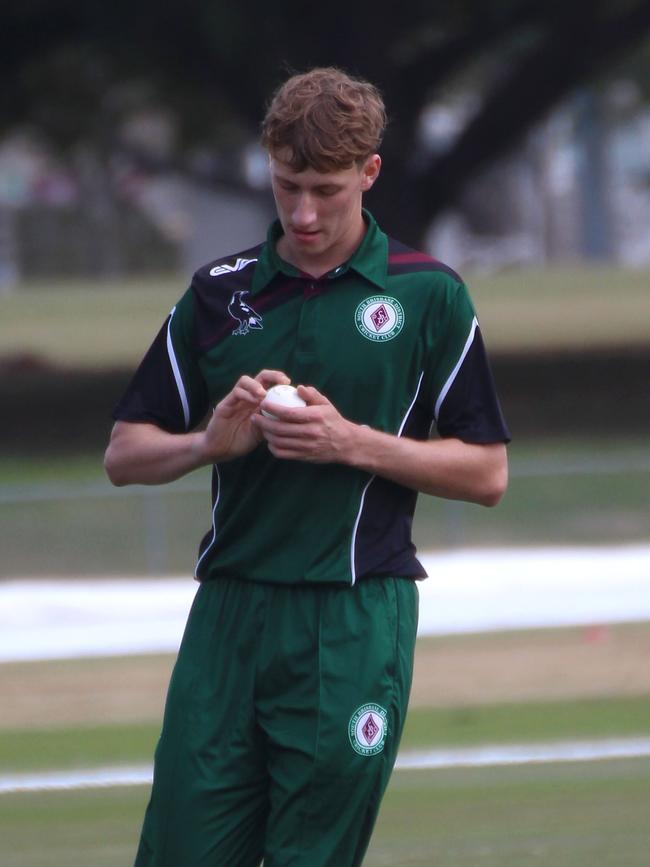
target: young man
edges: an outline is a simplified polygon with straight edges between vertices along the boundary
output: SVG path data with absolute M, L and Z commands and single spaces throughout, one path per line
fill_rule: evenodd
M 168 482 L 202 465 L 214 465 L 212 527 L 201 544 L 195 573 L 200 583 L 171 681 L 148 808 L 136 863 L 140 867 L 254 867 L 346 867 L 361 864 L 398 748 L 409 695 L 417 620 L 416 579 L 425 577 L 409 535 L 417 491 L 494 506 L 506 490 L 506 432 L 471 303 L 460 278 L 443 265 L 386 237 L 362 206 L 362 196 L 377 180 L 381 163 L 378 150 L 385 124 L 384 104 L 374 86 L 333 69 L 318 69 L 289 79 L 276 94 L 262 126 L 278 215 L 265 243 L 202 267 L 160 332 L 115 411 L 116 423 L 106 455 L 106 470 L 115 484 Z M 261 414 L 260 405 L 270 385 L 296 383 L 305 408 L 270 407 L 273 418 Z M 440 438 L 428 439 L 434 424 Z

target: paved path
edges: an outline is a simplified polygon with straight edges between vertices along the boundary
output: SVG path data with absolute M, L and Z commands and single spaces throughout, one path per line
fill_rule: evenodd
M 420 635 L 650 620 L 650 545 L 613 547 L 483 550 L 425 553 L 420 557 L 431 577 L 420 584 Z M 197 584 L 189 578 L 132 579 L 108 580 L 30 581 L 22 580 L 0 582 L 0 662 L 39 659 L 176 651 Z

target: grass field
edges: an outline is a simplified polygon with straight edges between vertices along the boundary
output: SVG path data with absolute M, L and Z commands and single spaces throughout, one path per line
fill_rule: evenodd
M 492 744 L 533 743 L 591 738 L 650 736 L 650 704 L 648 696 L 640 696 L 560 701 L 510 702 L 505 704 L 440 708 L 414 708 L 410 711 L 401 749 L 407 750 Z M 13 729 L 2 731 L 0 738 L 0 774 L 66 770 L 147 763 L 151 762 L 163 714 L 155 721 L 126 724 L 122 723 L 60 726 L 55 728 Z
M 427 772 L 396 772 L 392 779 L 364 867 L 579 867 L 646 867 L 650 840 L 650 828 L 647 821 L 647 794 L 650 777 L 650 760 L 597 762 L 585 766 L 576 764 Z M 0 840 L 3 867 L 124 867 L 132 864 L 141 820 L 148 794 L 145 787 L 0 796 Z
M 647 821 L 647 794 L 650 784 L 650 759 L 394 772 L 365 866 L 480 867 L 621 867 L 646 865 L 650 831 Z M 650 623 L 612 627 L 594 639 L 584 628 L 419 639 L 411 707 L 402 749 L 495 743 L 516 743 L 650 734 Z M 0 715 L 0 776 L 5 773 L 150 762 L 158 732 L 166 683 L 173 661 L 171 655 L 0 665 L 0 691 L 10 712 Z M 149 787 L 139 786 L 94 790 L 0 794 L 0 863 L 5 867 L 118 867 L 131 864 Z
M 491 351 L 647 345 L 650 340 L 650 272 L 581 267 L 556 269 L 511 271 L 494 276 L 466 275 Z M 166 276 L 106 284 L 87 282 L 52 283 L 26 286 L 0 299 L 0 336 L 1 356 L 34 354 L 59 364 L 92 368 L 135 364 L 141 357 L 167 314 L 184 290 L 190 275 Z
M 650 733 L 650 705 L 644 702 L 650 691 L 650 624 L 640 623 L 590 629 L 583 627 L 419 637 L 409 718 L 404 738 L 407 746 L 479 742 L 487 740 L 525 740 L 563 737 Z M 173 663 L 172 654 L 7 663 L 0 665 L 0 694 L 5 699 L 0 717 L 0 768 L 18 769 L 33 756 L 36 764 L 51 767 L 64 763 L 146 759 L 161 718 L 165 692 Z M 131 752 L 123 756 L 114 754 L 108 730 L 128 729 L 128 737 L 113 740 Z M 94 753 L 102 743 L 108 752 L 104 756 Z M 542 714 L 540 704 L 547 703 L 551 709 Z M 77 744 L 71 759 L 68 744 Z

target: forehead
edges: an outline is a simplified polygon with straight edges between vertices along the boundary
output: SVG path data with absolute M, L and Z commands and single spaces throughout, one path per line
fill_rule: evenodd
M 295 171 L 289 164 L 282 159 L 282 155 L 272 154 L 269 159 L 270 168 L 272 177 L 288 181 L 297 185 L 307 187 L 333 184 L 338 185 L 345 184 L 360 174 L 360 168 L 355 165 L 348 168 L 322 172 L 310 167 L 300 172 Z

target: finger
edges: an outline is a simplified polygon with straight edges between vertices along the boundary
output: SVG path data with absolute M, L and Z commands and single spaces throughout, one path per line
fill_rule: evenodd
M 285 425 L 290 425 L 295 432 L 299 428 L 307 428 L 311 431 L 314 426 L 322 421 L 322 413 L 318 408 L 286 407 L 269 401 L 265 401 L 260 412 L 263 418 L 271 423 L 281 423 Z
M 279 459 L 291 460 L 315 463 L 326 463 L 330 460 L 319 453 L 308 450 L 303 447 L 299 447 L 267 443 L 269 451 L 273 456 Z
M 304 460 L 309 458 L 310 454 L 304 447 L 304 443 L 297 444 L 292 441 L 286 441 L 276 442 L 267 440 L 267 445 L 269 450 L 273 456 L 286 459 L 300 459 Z
M 263 397 L 250 391 L 245 387 L 236 386 L 216 407 L 220 413 L 231 413 L 236 412 L 245 406 L 253 410 L 260 404 Z
M 291 420 L 281 419 L 277 417 L 266 416 L 260 413 L 256 413 L 251 420 L 256 427 L 262 430 L 264 436 L 268 438 L 272 436 L 278 438 L 282 437 L 289 438 L 310 439 L 317 435 L 318 428 L 310 423 L 297 424 Z M 287 408 L 282 407 L 283 410 Z
M 261 383 L 267 390 L 270 386 L 280 384 L 290 384 L 291 380 L 284 372 L 271 369 L 264 369 L 256 375 L 255 380 Z
M 258 374 L 255 378 L 248 376 L 244 376 L 237 382 L 236 387 L 245 390 L 259 399 L 263 399 L 266 394 L 266 389 Z
M 256 412 L 262 401 L 266 393 L 260 385 L 261 393 L 255 391 L 251 392 L 246 385 L 241 386 L 237 386 L 216 405 L 213 414 L 218 416 L 223 419 L 232 420 L 238 418 L 244 418 L 249 417 Z
M 266 395 L 266 391 L 264 387 L 258 380 L 244 374 L 235 384 L 230 392 L 224 399 L 224 401 L 252 400 L 257 403 L 261 402 Z
M 271 420 L 280 421 L 293 424 L 304 424 L 314 420 L 312 413 L 307 412 L 301 407 L 287 407 L 275 402 L 271 400 L 266 400 L 263 407 L 262 414 L 265 418 L 271 418 Z
M 246 375 L 242 375 L 236 382 L 229 393 L 223 399 L 224 402 L 232 398 L 239 399 L 246 395 L 254 397 L 257 400 L 261 400 L 265 397 L 266 392 L 262 384 L 258 380 Z
M 313 386 L 298 385 L 297 390 L 299 396 L 304 399 L 307 405 L 327 405 L 331 402 Z

